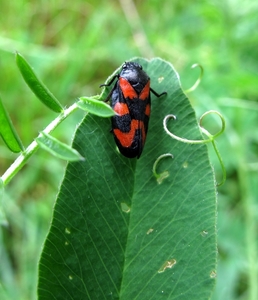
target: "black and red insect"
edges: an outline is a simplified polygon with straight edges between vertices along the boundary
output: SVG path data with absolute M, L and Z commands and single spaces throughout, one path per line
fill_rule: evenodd
M 150 78 L 143 70 L 141 65 L 135 62 L 125 62 L 122 67 L 122 70 L 118 74 L 114 76 L 108 84 L 103 84 L 100 86 L 110 86 L 116 78 L 117 81 L 107 97 L 106 102 L 111 98 L 111 106 L 117 115 L 113 116 L 111 121 L 112 123 L 112 130 L 115 141 L 120 151 L 120 153 L 129 158 L 140 157 L 145 143 L 148 130 L 148 126 L 151 110 L 151 102 L 150 91 L 156 96 L 159 97 L 167 93 L 165 92 L 159 94 L 150 87 Z

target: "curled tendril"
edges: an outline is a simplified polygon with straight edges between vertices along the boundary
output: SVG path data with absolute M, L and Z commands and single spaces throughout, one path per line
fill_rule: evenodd
M 200 117 L 199 124 L 200 127 L 202 132 L 213 140 L 214 140 L 224 132 L 225 128 L 225 120 L 222 115 L 218 112 L 214 110 L 211 110 L 206 112 Z M 215 134 L 211 135 L 204 127 L 203 129 L 202 123 L 205 116 L 209 115 L 210 114 L 215 114 L 219 116 L 221 121 L 221 130 Z
M 176 116 L 175 116 L 171 114 L 166 116 L 163 121 L 163 126 L 166 133 L 173 138 L 177 140 L 185 143 L 194 144 L 199 144 L 212 143 L 214 149 L 220 163 L 222 170 L 222 180 L 221 182 L 217 184 L 217 186 L 221 186 L 225 182 L 226 178 L 226 170 L 222 160 L 221 156 L 215 143 L 215 139 L 223 133 L 225 129 L 225 121 L 223 117 L 219 112 L 212 110 L 210 110 L 202 115 L 200 118 L 199 125 L 201 132 L 205 134 L 208 138 L 209 139 L 197 140 L 191 140 L 183 138 L 181 138 L 175 135 L 168 130 L 167 125 L 168 120 L 172 118 L 174 120 L 176 120 Z M 215 114 L 219 116 L 221 120 L 221 127 L 220 131 L 215 134 L 212 134 L 202 126 L 202 123 L 205 116 L 209 115 L 210 114 Z
M 193 85 L 193 86 L 183 92 L 188 93 L 189 93 L 193 91 L 197 88 L 201 81 L 203 77 L 204 71 L 203 67 L 199 64 L 195 63 L 197 64 L 193 64 L 191 67 L 192 69 L 198 67 L 200 68 L 200 73 L 198 78 L 194 84 Z
M 163 154 L 159 156 L 156 160 L 153 165 L 153 173 L 156 178 L 156 179 L 159 185 L 160 184 L 161 184 L 163 180 L 169 176 L 169 172 L 167 170 L 162 172 L 163 173 L 158 174 L 156 171 L 157 165 L 161 159 L 168 157 L 174 158 L 172 154 L 168 153 L 164 154 Z

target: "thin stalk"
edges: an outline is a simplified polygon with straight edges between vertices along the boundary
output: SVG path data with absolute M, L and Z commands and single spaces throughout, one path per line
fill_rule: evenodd
M 199 85 L 203 77 L 204 70 L 202 66 L 201 65 L 196 63 L 197 64 L 193 64 L 191 67 L 192 69 L 198 67 L 200 68 L 200 74 L 198 78 L 194 84 L 193 85 L 193 86 L 183 92 L 185 93 L 189 93 L 195 90 L 196 90 L 196 89 Z
M 38 143 L 34 140 L 17 158 L 14 162 L 6 171 L 1 178 L 3 186 L 7 185 L 10 181 L 19 171 L 26 163 L 31 156 L 36 152 L 39 147 Z M 43 131 L 43 132 L 48 134 L 50 133 L 63 121 L 72 113 L 76 110 L 78 109 L 78 107 L 76 103 L 75 103 L 68 108 L 63 110 L 58 117 L 51 122 Z M 40 133 L 39 136 L 41 135 Z

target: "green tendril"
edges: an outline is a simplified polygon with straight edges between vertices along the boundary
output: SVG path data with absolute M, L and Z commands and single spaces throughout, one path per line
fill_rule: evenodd
M 209 139 L 197 140 L 190 140 L 183 138 L 181 138 L 175 135 L 168 130 L 167 125 L 168 120 L 172 118 L 174 120 L 176 120 L 176 116 L 175 116 L 171 114 L 166 116 L 163 121 L 163 126 L 166 133 L 173 138 L 181 142 L 187 143 L 190 144 L 201 144 L 212 143 L 214 149 L 220 163 L 222 171 L 222 181 L 219 183 L 217 183 L 217 187 L 223 185 L 226 179 L 226 170 L 222 160 L 222 158 L 220 154 L 216 145 L 215 140 L 218 137 L 224 132 L 225 128 L 225 120 L 222 115 L 218 112 L 213 110 L 210 110 L 202 115 L 200 118 L 199 125 L 201 132 L 206 135 Z M 205 116 L 209 115 L 210 114 L 215 114 L 219 116 L 221 120 L 221 130 L 214 134 L 212 134 L 202 126 L 202 123 Z
M 163 173 L 158 174 L 156 171 L 157 167 L 157 165 L 161 159 L 168 157 L 174 158 L 172 154 L 168 153 L 161 155 L 156 159 L 156 160 L 153 165 L 153 175 L 155 176 L 158 183 L 159 184 L 161 184 L 163 180 L 169 176 L 169 172 L 167 170 L 162 172 Z
M 199 64 L 195 63 L 197 64 L 193 64 L 191 67 L 192 69 L 198 67 L 200 68 L 200 73 L 198 78 L 194 84 L 193 85 L 193 86 L 183 92 L 188 93 L 189 93 L 195 90 L 199 85 L 203 77 L 204 71 L 203 67 Z
M 214 110 L 209 110 L 211 111 L 208 111 L 201 116 L 199 121 L 199 125 L 203 133 L 210 137 L 214 140 L 218 137 L 224 132 L 225 128 L 225 120 L 222 115 L 218 112 Z M 221 130 L 212 136 L 206 129 L 202 127 L 202 123 L 205 116 L 209 115 L 210 114 L 215 114 L 219 116 L 221 121 Z

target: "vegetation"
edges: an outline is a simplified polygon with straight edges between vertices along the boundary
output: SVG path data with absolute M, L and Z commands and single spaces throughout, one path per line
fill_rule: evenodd
M 41 79 L 64 106 L 73 103 L 78 96 L 99 94 L 99 85 L 124 61 L 136 56 L 150 57 L 159 56 L 172 63 L 180 74 L 183 89 L 188 89 L 198 77 L 198 71 L 190 68 L 193 63 L 200 63 L 204 69 L 204 76 L 198 89 L 189 94 L 190 101 L 199 116 L 207 110 L 216 109 L 226 118 L 226 134 L 218 139 L 219 148 L 225 164 L 228 176 L 225 185 L 218 189 L 218 246 L 219 254 L 217 284 L 212 299 L 258 299 L 257 238 L 257 154 L 258 142 L 257 123 L 258 105 L 257 80 L 258 66 L 257 37 L 257 18 L 258 4 L 254 1 L 172 1 L 166 0 L 161 2 L 157 0 L 132 2 L 128 1 L 79 1 L 68 3 L 61 1 L 19 1 L 1 3 L 0 38 L 0 87 L 1 97 L 26 148 L 35 136 L 54 119 L 55 114 L 44 108 L 24 83 L 14 62 L 14 52 L 18 51 L 26 56 Z M 28 163 L 21 173 L 12 180 L 6 189 L 3 205 L 8 226 L 3 216 L 0 238 L 1 255 L 0 292 L 7 299 L 35 299 L 37 280 L 37 264 L 50 223 L 54 201 L 64 172 L 65 164 L 40 150 Z M 54 135 L 63 142 L 70 142 L 75 127 L 84 114 L 79 111 L 59 126 Z M 1 175 L 7 169 L 16 157 L 1 142 L 0 151 L 0 165 Z M 211 149 L 210 155 L 219 181 L 221 174 L 219 164 Z M 217 126 L 207 124 L 211 131 L 217 132 Z

